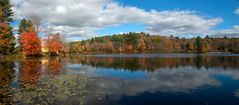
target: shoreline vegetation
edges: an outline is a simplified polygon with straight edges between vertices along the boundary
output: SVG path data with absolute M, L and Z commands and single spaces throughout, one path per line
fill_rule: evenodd
M 226 36 L 222 38 L 215 38 L 207 36 L 203 38 L 199 37 L 193 38 L 187 39 L 189 38 L 182 38 L 171 36 L 170 37 L 157 35 L 150 35 L 146 33 L 141 32 L 139 33 L 131 32 L 129 33 L 121 34 L 98 37 L 93 38 L 76 42 L 71 42 L 70 45 L 70 52 L 73 53 L 87 53 L 85 54 L 92 53 L 115 53 L 113 54 L 122 53 L 132 54 L 145 53 L 239 53 L 239 38 L 229 38 Z
M 169 36 L 171 37 L 156 35 L 151 35 L 146 33 L 140 32 L 139 33 L 133 32 L 126 33 L 122 34 L 102 36 L 80 41 L 67 43 L 64 36 L 59 34 L 61 33 L 56 33 L 51 30 L 41 31 L 40 27 L 42 23 L 41 17 L 33 14 L 26 19 L 24 18 L 20 21 L 19 26 L 17 32 L 13 31 L 13 28 L 10 24 L 14 21 L 12 17 L 14 13 L 12 10 L 12 6 L 9 0 L 1 0 L 0 3 L 0 59 L 19 59 L 35 57 L 62 56 L 67 56 L 72 53 L 79 54 L 129 54 L 152 53 L 198 53 L 196 54 L 205 53 L 220 53 L 239 53 L 239 38 L 229 38 L 226 36 L 222 38 L 214 38 L 207 35 L 206 37 L 202 38 L 199 36 L 195 38 L 180 38 L 176 36 Z M 43 33 L 43 38 L 38 36 Z M 13 35 L 17 33 L 19 37 Z

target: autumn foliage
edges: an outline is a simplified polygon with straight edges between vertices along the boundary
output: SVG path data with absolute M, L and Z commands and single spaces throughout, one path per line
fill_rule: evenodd
M 55 53 L 55 54 L 59 52 L 61 49 L 62 43 L 61 42 L 59 33 L 51 35 L 49 41 L 50 39 L 49 43 L 50 51 L 51 53 Z
M 1 0 L 0 5 L 0 54 L 1 54 L 5 55 L 10 54 L 13 52 L 14 48 L 15 45 L 14 40 L 15 39 L 13 35 L 12 28 L 10 25 L 10 22 L 12 22 L 12 18 L 10 17 L 14 14 L 13 13 L 11 9 L 11 6 L 9 2 L 9 0 Z
M 10 25 L 5 22 L 1 23 L 0 24 L 0 53 L 3 54 L 8 54 L 12 52 L 14 48 L 15 42 L 14 44 L 14 39 L 15 39 L 12 35 L 11 29 Z
M 38 55 L 40 53 L 41 49 L 41 42 L 36 32 L 32 31 L 33 32 L 24 32 L 20 34 L 20 42 L 22 46 L 22 49 L 25 55 L 27 56 L 31 56 Z
M 204 38 L 199 37 L 195 38 L 182 38 L 171 36 L 170 37 L 157 35 L 150 35 L 142 32 L 140 33 L 128 33 L 116 35 L 107 36 L 92 38 L 87 40 L 83 40 L 78 42 L 72 42 L 71 45 L 71 52 L 78 53 L 93 53 L 91 52 L 98 53 L 140 53 L 147 52 L 154 53 L 165 52 L 186 53 L 196 53 L 217 52 L 224 52 L 239 53 L 239 38 L 226 38 L 228 37 L 220 38 L 215 38 L 207 36 Z

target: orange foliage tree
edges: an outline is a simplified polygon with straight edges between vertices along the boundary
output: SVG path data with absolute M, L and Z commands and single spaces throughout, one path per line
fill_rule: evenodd
M 51 35 L 51 37 L 49 43 L 50 51 L 51 53 L 55 53 L 55 54 L 59 52 L 61 50 L 62 46 L 62 42 L 61 42 L 59 33 Z
M 24 32 L 20 34 L 20 42 L 22 46 L 22 50 L 26 56 L 31 56 L 38 55 L 40 53 L 41 49 L 41 42 L 36 32 L 35 31 L 32 31 L 28 32 Z

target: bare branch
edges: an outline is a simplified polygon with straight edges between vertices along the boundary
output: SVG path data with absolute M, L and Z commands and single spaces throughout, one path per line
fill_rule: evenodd
M 32 13 L 29 17 L 29 18 L 32 22 L 38 34 L 39 31 L 40 33 L 40 29 L 39 29 L 42 23 L 42 17 L 39 16 L 39 15 Z

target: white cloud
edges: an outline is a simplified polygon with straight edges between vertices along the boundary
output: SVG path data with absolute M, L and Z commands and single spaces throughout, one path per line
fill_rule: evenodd
M 65 13 L 66 11 L 66 7 L 64 6 L 57 6 L 56 9 L 57 12 L 61 13 Z
M 239 8 L 235 10 L 234 13 L 238 15 L 239 15 Z
M 183 34 L 199 34 L 204 33 L 209 31 L 215 26 L 223 21 L 221 18 L 208 18 L 200 16 L 195 13 L 191 11 L 165 11 L 161 12 L 157 12 L 157 14 L 158 18 L 151 22 L 148 26 L 148 31 L 152 33 L 167 34 L 174 34 L 178 35 Z
M 57 0 L 59 1 L 53 0 L 12 0 L 13 4 L 14 4 L 15 18 L 20 19 L 24 17 L 27 17 L 33 13 L 42 16 L 44 23 L 52 25 L 53 29 L 62 33 L 66 35 L 82 35 L 83 38 L 89 37 L 93 37 L 90 35 L 95 35 L 95 30 L 103 29 L 109 26 L 116 26 L 121 25 L 127 23 L 139 23 L 145 25 L 146 29 L 145 31 L 149 33 L 156 34 L 161 34 L 165 35 L 178 34 L 176 35 L 185 34 L 196 34 L 208 32 L 215 26 L 222 22 L 224 20 L 220 18 L 212 18 L 198 15 L 195 11 L 183 10 L 161 11 L 154 11 L 156 10 L 146 11 L 136 7 L 126 6 L 122 6 L 116 2 L 112 0 Z
M 239 26 L 237 25 L 236 24 L 233 28 L 229 29 L 220 30 L 216 30 L 212 31 L 209 33 L 208 34 L 214 37 L 222 37 L 226 36 L 231 37 L 239 37 Z

